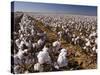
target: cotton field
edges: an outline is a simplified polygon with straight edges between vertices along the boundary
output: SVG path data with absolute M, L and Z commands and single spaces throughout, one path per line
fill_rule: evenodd
M 13 73 L 26 73 L 41 72 L 60 71 L 81 70 L 84 69 L 93 69 L 97 68 L 97 52 L 98 54 L 97 47 L 97 17 L 95 16 L 74 15 L 64 14 L 45 14 L 39 13 L 41 14 L 29 13 L 24 12 L 26 13 L 21 12 L 21 13 L 16 12 L 15 14 L 14 12 L 14 23 L 11 35 L 11 49 L 12 47 L 11 53 L 11 57 L 13 61 L 11 63 L 11 68 L 13 71 Z

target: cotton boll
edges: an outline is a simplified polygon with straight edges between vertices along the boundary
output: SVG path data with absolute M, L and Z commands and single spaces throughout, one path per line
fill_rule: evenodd
M 67 66 L 68 62 L 66 57 L 67 53 L 66 54 L 65 49 L 63 49 L 59 55 L 57 61 L 57 62 L 60 68 L 61 67 Z
M 62 50 L 61 48 L 61 52 L 66 52 L 67 54 L 67 50 L 63 48 Z
M 59 56 L 58 60 L 57 61 L 57 62 L 60 68 L 61 67 L 67 66 L 68 63 L 66 58 L 63 56 Z
M 15 42 L 18 48 L 20 45 L 20 40 L 18 39 L 16 39 Z
M 76 39 L 72 38 L 72 42 L 74 42 L 74 40 Z
M 70 30 L 66 29 L 65 32 L 66 33 Z
M 33 43 L 32 46 L 33 48 L 37 48 L 38 46 L 38 44 L 37 43 Z
M 53 41 L 53 47 L 57 48 L 55 49 L 58 50 L 61 48 L 61 43 L 59 41 L 55 41 L 54 43 Z
M 89 38 L 91 38 L 92 34 L 91 35 L 90 33 Z
M 89 39 L 85 38 L 85 41 L 89 41 Z
M 84 39 L 84 36 L 81 36 L 82 39 Z
M 17 55 L 20 60 L 23 56 L 24 51 L 23 53 L 23 51 L 19 51 L 17 54 Z
M 19 32 L 20 35 L 22 31 L 21 30 L 17 31 Z
M 45 45 L 44 48 L 42 49 L 45 53 L 46 52 L 50 49 L 49 48 L 48 49 Z
M 96 47 L 95 46 L 91 49 L 94 51 L 96 51 Z
M 37 42 L 39 46 L 43 45 L 44 41 L 41 39 L 39 39 L 38 42 Z
M 96 32 L 92 32 L 89 37 L 96 36 Z
M 34 29 L 31 30 L 31 34 L 33 37 L 36 33 Z
M 27 70 L 23 73 L 28 74 L 30 72 Z
M 32 45 L 31 41 L 27 41 L 29 42 L 25 42 L 25 44 L 28 48 L 29 50 L 32 46 Z
M 75 34 L 73 34 L 73 37 L 75 37 Z
M 21 41 L 19 47 L 17 48 L 22 49 L 23 48 L 24 42 L 25 41 Z
M 25 55 L 22 54 L 27 53 L 28 50 L 26 48 L 25 50 L 19 49 L 18 53 L 17 54 L 18 58 L 21 59 L 23 59 L 21 58 Z
M 43 58 L 43 54 L 41 50 L 37 56 L 38 60 L 38 61 L 41 65 L 42 64 L 45 62 Z
M 57 63 L 55 61 L 54 66 L 54 68 L 57 69 L 59 69 L 59 67 Z
M 45 63 L 50 64 L 51 63 L 51 59 L 48 52 L 45 50 L 42 51 L 41 50 L 37 56 L 38 60 L 38 62 L 41 64 Z
M 78 37 L 74 40 L 78 40 L 79 38 L 79 36 L 76 36 Z
M 62 35 L 62 31 L 59 31 L 58 34 L 60 37 Z
M 82 33 L 79 34 L 82 35 Z
M 23 27 L 22 23 L 19 23 L 20 27 L 19 33 L 20 35 L 21 31 L 24 31 L 24 27 Z
M 53 66 L 57 69 L 59 69 L 59 66 L 57 65 Z
M 37 71 L 42 72 L 43 70 L 43 68 L 40 63 L 36 63 L 34 66 L 34 70 Z
M 89 40 L 86 44 L 86 46 L 90 46 L 90 42 Z
M 23 37 L 22 33 L 21 35 L 20 33 L 20 39 L 24 38 Z
M 34 49 L 36 47 L 35 43 L 33 43 L 32 46 Z
M 24 43 L 24 41 L 21 41 L 20 45 L 22 46 Z
M 53 41 L 53 45 L 54 47 L 61 44 L 60 43 L 59 41 L 55 41 L 54 43 Z
M 58 32 L 59 40 L 61 40 L 62 36 L 62 31 L 60 31 Z
M 28 51 L 28 49 L 26 49 L 22 52 L 27 53 Z
M 86 49 L 86 45 L 85 47 L 82 48 L 85 49 Z

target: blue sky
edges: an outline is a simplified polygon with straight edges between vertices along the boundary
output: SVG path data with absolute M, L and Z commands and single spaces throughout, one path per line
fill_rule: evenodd
M 93 16 L 97 15 L 97 7 L 95 6 L 86 6 L 74 5 L 60 4 L 54 4 L 44 3 L 40 3 L 26 2 L 22 2 L 16 1 L 18 2 L 14 2 L 14 11 L 18 11 L 29 12 L 37 12 L 52 13 L 63 13 L 70 14 L 85 15 L 89 15 Z

